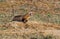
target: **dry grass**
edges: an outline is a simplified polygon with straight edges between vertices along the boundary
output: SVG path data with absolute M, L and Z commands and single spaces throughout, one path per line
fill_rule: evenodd
M 31 18 L 33 20 L 38 21 L 49 22 L 53 23 L 60 24 L 60 7 L 59 0 L 51 0 L 53 1 L 47 0 L 49 1 L 45 0 L 46 1 L 40 0 L 17 0 L 19 1 L 15 0 L 2 0 L 4 1 L 1 0 L 0 5 L 0 22 L 1 24 L 11 21 L 14 16 L 16 15 L 23 14 L 27 13 L 31 11 L 31 12 L 35 12 L 36 15 Z
M 59 35 L 60 37 L 60 30 L 57 30 L 59 28 L 60 29 L 60 27 L 58 25 L 49 23 L 38 22 L 34 21 L 28 21 L 26 24 L 21 22 L 10 22 L 8 23 L 4 26 L 0 26 L 0 38 L 3 39 L 3 38 L 6 39 L 18 39 L 16 38 L 21 39 L 60 39 Z M 57 27 L 56 28 L 56 26 L 57 26 Z M 4 27 L 5 27 L 5 28 L 4 29 Z
M 0 0 L 0 39 L 60 39 L 60 5 L 59 0 Z M 10 22 L 15 15 L 24 14 L 30 12 L 30 11 L 33 12 L 35 12 L 34 16 L 31 17 L 30 21 L 29 21 L 25 24 L 21 22 Z
M 60 27 L 60 26 L 56 24 L 48 23 L 40 22 L 32 21 L 28 21 L 26 24 L 21 22 L 15 22 L 17 21 L 13 22 L 10 22 L 2 26 L 1 24 L 0 29 L 0 38 L 3 39 L 3 38 L 6 39 L 18 39 L 16 38 L 21 39 L 60 39 L 60 29 L 59 31 Z
M 1 27 L 5 27 L 11 30 L 11 29 L 15 29 L 16 28 L 16 29 L 33 29 L 33 30 L 60 30 L 60 25 L 57 24 L 53 24 L 53 23 L 44 23 L 44 22 L 28 21 L 27 23 L 17 22 L 16 20 L 15 22 L 10 22 L 4 25 L 3 26 L 1 25 Z M 11 29 L 10 29 L 11 28 Z

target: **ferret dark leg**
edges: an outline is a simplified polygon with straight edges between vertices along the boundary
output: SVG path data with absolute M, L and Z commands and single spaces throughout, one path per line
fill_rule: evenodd
M 24 20 L 24 24 L 25 23 L 29 20 Z
M 28 20 L 24 19 L 22 19 L 22 22 L 26 23 Z

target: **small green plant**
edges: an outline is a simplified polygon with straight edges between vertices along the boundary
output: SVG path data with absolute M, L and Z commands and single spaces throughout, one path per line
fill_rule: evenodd
M 0 0 L 0 2 L 5 2 L 7 0 Z
M 0 30 L 6 30 L 8 28 L 4 27 L 0 27 Z
M 56 39 L 53 35 L 49 34 L 51 35 L 48 35 L 44 38 L 47 39 Z
M 50 12 L 49 11 L 46 15 L 47 17 L 51 17 L 52 16 Z

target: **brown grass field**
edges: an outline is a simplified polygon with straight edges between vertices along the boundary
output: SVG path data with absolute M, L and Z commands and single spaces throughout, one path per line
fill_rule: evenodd
M 0 0 L 0 39 L 60 39 L 60 0 Z M 21 15 L 22 13 L 22 15 L 30 12 L 34 12 L 34 15 L 29 19 L 27 23 L 18 22 L 16 21 L 12 21 L 13 17 L 17 15 Z
M 59 25 L 50 23 L 39 22 L 33 21 L 28 21 L 26 24 L 21 22 L 10 22 L 4 25 L 0 26 L 0 38 L 3 39 L 60 39 L 60 30 L 58 29 L 60 29 Z

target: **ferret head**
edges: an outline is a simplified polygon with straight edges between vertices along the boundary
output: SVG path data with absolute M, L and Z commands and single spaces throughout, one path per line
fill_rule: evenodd
M 29 15 L 33 15 L 33 12 L 29 12 Z

